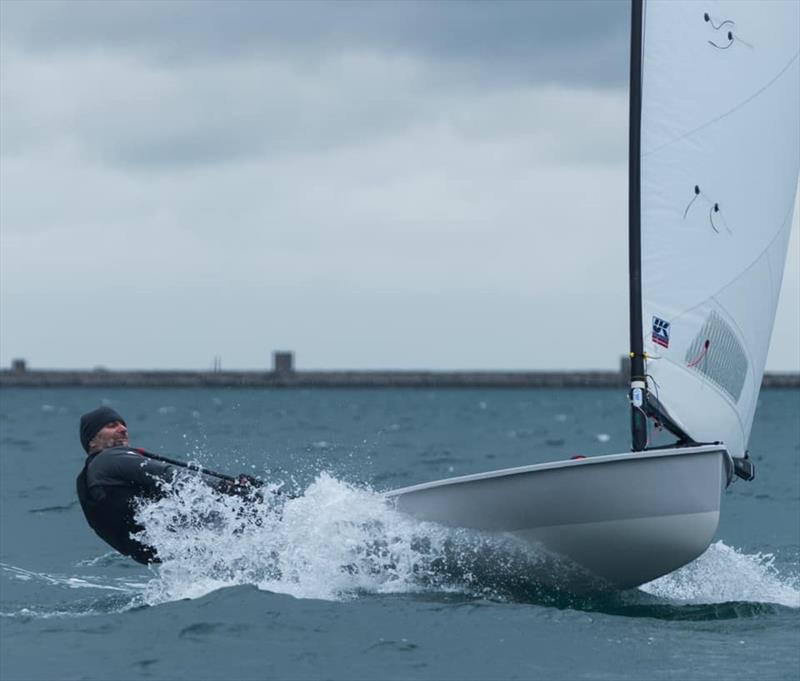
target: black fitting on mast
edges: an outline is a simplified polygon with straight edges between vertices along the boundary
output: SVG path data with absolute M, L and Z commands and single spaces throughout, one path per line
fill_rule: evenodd
M 643 451 L 647 444 L 647 396 L 643 342 L 641 258 L 641 138 L 643 5 L 642 0 L 631 0 L 631 30 L 629 114 L 629 256 L 630 354 L 630 384 L 632 447 L 633 451 Z

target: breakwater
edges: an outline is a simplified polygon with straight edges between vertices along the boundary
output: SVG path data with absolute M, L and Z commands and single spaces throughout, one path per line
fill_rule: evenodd
M 258 388 L 353 387 L 464 388 L 591 387 L 625 387 L 628 383 L 627 361 L 623 360 L 619 371 L 438 371 L 392 370 L 313 371 L 295 370 L 290 363 L 278 361 L 271 371 L 224 371 L 219 369 L 207 371 L 147 370 L 121 371 L 103 369 L 87 370 L 32 370 L 18 363 L 11 369 L 0 370 L 0 387 L 251 387 Z M 781 387 L 800 388 L 800 373 L 769 373 L 764 376 L 763 387 Z
M 201 386 L 278 388 L 283 387 L 546 387 L 593 386 L 597 387 L 624 386 L 626 382 L 618 372 L 588 371 L 566 372 L 420 371 L 302 371 L 282 372 L 266 371 L 98 371 L 40 370 L 21 373 L 5 370 L 0 372 L 0 386 L 63 387 L 81 386 L 102 387 L 197 387 Z

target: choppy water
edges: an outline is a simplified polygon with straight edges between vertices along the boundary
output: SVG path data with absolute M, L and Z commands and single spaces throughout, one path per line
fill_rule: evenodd
M 184 390 L 6 389 L 0 395 L 0 677 L 4 679 L 395 679 L 784 679 L 800 677 L 800 391 L 772 390 L 763 392 L 750 446 L 759 467 L 756 482 L 734 484 L 725 496 L 717 541 L 695 563 L 641 588 L 617 594 L 576 597 L 546 589 L 531 577 L 536 559 L 492 539 L 412 521 L 383 504 L 379 491 L 428 480 L 585 454 L 624 452 L 628 446 L 626 396 L 615 390 Z M 149 537 L 167 561 L 150 569 L 110 552 L 85 524 L 73 488 L 83 457 L 77 438 L 77 417 L 104 400 L 126 415 L 135 444 L 231 473 L 250 471 L 300 495 L 245 512 L 231 499 L 223 507 L 203 489 L 184 489 L 142 512 Z M 214 507 L 216 523 L 173 532 L 164 520 Z

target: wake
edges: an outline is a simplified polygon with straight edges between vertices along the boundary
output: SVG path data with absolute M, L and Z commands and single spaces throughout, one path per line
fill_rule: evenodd
M 800 610 L 800 581 L 797 575 L 789 576 L 781 574 L 775 564 L 776 558 L 774 554 L 746 554 L 718 540 L 693 562 L 682 568 L 640 587 L 642 591 L 662 598 L 691 604 L 737 602 L 771 603 Z
M 136 517 L 145 528 L 140 539 L 156 548 L 162 564 L 142 569 L 135 578 L 86 575 L 87 571 L 117 571 L 119 556 L 107 554 L 77 565 L 78 575 L 51 575 L 0 563 L 3 579 L 35 582 L 54 589 L 94 593 L 96 604 L 55 608 L 4 605 L 0 617 L 37 617 L 110 612 L 201 597 L 218 589 L 249 584 L 261 590 L 302 598 L 340 601 L 380 594 L 419 594 L 522 603 L 623 614 L 674 617 L 698 607 L 699 617 L 715 617 L 721 603 L 755 603 L 731 616 L 755 616 L 776 606 L 800 610 L 800 581 L 797 574 L 782 574 L 773 555 L 747 554 L 718 541 L 693 563 L 628 593 L 580 598 L 553 588 L 552 559 L 511 536 L 486 535 L 417 521 L 395 510 L 382 494 L 348 484 L 324 472 L 297 499 L 268 493 L 260 503 L 220 495 L 195 479 L 184 480 L 170 488 L 166 497 L 141 507 Z
M 152 604 L 183 598 L 195 598 L 221 587 L 248 584 L 263 590 L 305 598 L 344 600 L 363 594 L 391 594 L 444 592 L 499 600 L 546 603 L 562 601 L 564 595 L 551 587 L 557 576 L 541 573 L 559 569 L 549 557 L 515 538 L 454 529 L 415 520 L 395 510 L 380 493 L 347 484 L 324 472 L 296 499 L 280 497 L 253 507 L 232 496 L 220 499 L 199 482 L 192 489 L 184 488 L 142 510 L 141 520 L 146 528 L 143 539 L 155 546 L 164 561 L 143 593 L 146 602 Z M 748 555 L 718 541 L 693 563 L 633 591 L 677 605 L 720 604 L 730 602 L 768 603 L 800 610 L 800 586 L 797 575 L 780 574 L 773 555 Z M 206 517 L 215 512 L 215 522 L 195 525 L 188 531 L 177 531 L 169 525 L 176 517 Z M 579 606 L 580 601 L 568 598 L 567 602 Z

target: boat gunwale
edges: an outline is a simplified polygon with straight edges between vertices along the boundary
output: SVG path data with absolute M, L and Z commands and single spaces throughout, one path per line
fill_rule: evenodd
M 720 452 L 730 459 L 730 455 L 724 444 L 715 444 L 647 450 L 641 451 L 562 460 L 496 470 L 482 473 L 470 474 L 421 483 L 384 492 L 384 496 L 392 498 L 405 494 L 460 483 L 465 483 L 502 477 L 507 477 L 541 471 L 584 466 L 599 465 L 621 461 L 653 459 Z

